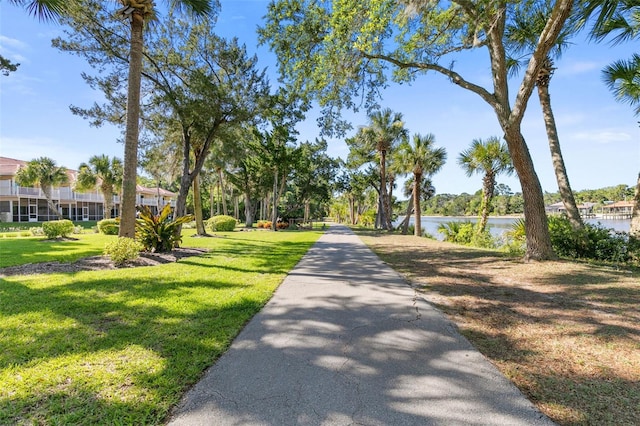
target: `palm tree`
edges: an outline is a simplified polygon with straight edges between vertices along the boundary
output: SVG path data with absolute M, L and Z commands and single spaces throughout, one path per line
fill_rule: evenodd
M 400 228 L 403 235 L 407 235 L 411 215 L 414 210 L 414 177 L 409 177 L 405 182 L 403 188 L 403 193 L 405 197 L 411 197 L 407 204 L 407 211 L 404 220 L 399 224 L 398 228 Z M 427 201 L 435 195 L 436 190 L 431 180 L 427 178 L 423 180 L 420 191 L 421 201 Z
M 80 164 L 77 178 L 76 189 L 80 191 L 94 189 L 97 185 L 104 198 L 104 219 L 111 219 L 111 211 L 113 207 L 113 195 L 118 192 L 122 185 L 123 168 L 122 161 L 116 157 L 110 158 L 105 154 L 101 155 L 92 156 L 87 163 Z
M 592 37 L 599 41 L 610 35 L 616 34 L 612 40 L 614 44 L 634 39 L 640 38 L 640 6 L 636 0 L 604 0 L 589 2 L 584 12 L 584 20 L 586 21 L 590 15 L 599 12 L 591 31 Z M 603 71 L 603 79 L 618 101 L 626 102 L 635 107 L 634 114 L 640 116 L 640 55 L 634 54 L 630 60 L 619 60 L 608 66 Z M 640 238 L 640 174 L 639 174 L 635 192 L 630 229 L 630 235 Z
M 477 229 L 479 234 L 484 232 L 487 222 L 496 183 L 496 178 L 498 174 L 503 173 L 510 175 L 514 170 L 507 146 L 504 142 L 500 142 L 499 138 L 494 136 L 489 138 L 485 141 L 478 139 L 473 140 L 471 146 L 460 154 L 458 158 L 458 163 L 469 177 L 476 173 L 483 173 L 483 197 L 481 207 L 480 221 Z
M 143 31 L 145 22 L 152 18 L 154 13 L 154 0 L 117 0 L 123 7 L 116 12 L 130 21 L 131 31 L 130 43 L 126 119 L 123 177 L 121 204 L 121 219 L 119 236 L 133 238 L 135 234 L 136 212 L 136 186 L 137 180 L 139 123 L 140 111 L 140 95 L 142 68 L 143 46 Z M 32 14 L 42 19 L 54 19 L 64 14 L 68 4 L 73 3 L 66 0 L 9 0 L 13 3 L 24 7 Z M 178 7 L 185 7 L 196 16 L 207 16 L 213 12 L 215 3 L 211 0 L 170 0 L 170 5 Z
M 575 200 L 570 184 L 560 145 L 556 123 L 551 104 L 549 85 L 555 69 L 553 60 L 560 58 L 564 49 L 570 44 L 568 40 L 576 31 L 576 27 L 572 22 L 568 22 L 560 33 L 553 47 L 547 55 L 537 76 L 536 85 L 543 116 L 555 174 L 560 194 L 570 222 L 575 230 L 583 228 L 584 224 Z M 544 28 L 550 11 L 550 7 L 538 6 L 531 13 L 517 14 L 506 30 L 507 44 L 511 51 L 516 54 L 524 54 L 521 60 L 509 58 L 512 73 L 516 72 L 522 65 L 526 66 L 529 56 L 535 51 L 540 35 Z
M 609 65 L 602 71 L 603 79 L 606 84 L 613 93 L 617 100 L 628 103 L 634 108 L 634 115 L 640 115 L 640 54 L 634 54 L 630 60 L 620 60 Z
M 29 187 L 32 186 L 39 186 L 44 194 L 50 210 L 54 212 L 60 220 L 63 218 L 61 213 L 53 202 L 52 195 L 52 188 L 68 183 L 68 176 L 65 168 L 56 166 L 56 162 L 52 159 L 47 157 L 40 157 L 27 163 L 26 167 L 21 167 L 17 172 L 15 176 L 16 183 L 21 186 Z
M 420 204 L 421 196 L 421 191 L 424 177 L 430 177 L 442 168 L 446 160 L 446 151 L 443 147 L 438 148 L 434 147 L 435 141 L 435 137 L 432 133 L 424 136 L 418 134 L 413 134 L 413 145 L 407 139 L 401 143 L 398 149 L 399 154 L 398 159 L 403 168 L 413 173 L 413 200 L 415 219 L 415 226 L 414 235 L 418 236 L 422 236 L 421 219 L 421 209 Z
M 359 129 L 357 137 L 370 149 L 378 152 L 380 165 L 380 197 L 382 206 L 381 211 L 381 222 L 383 229 L 392 230 L 390 202 L 387 190 L 387 179 L 386 160 L 388 152 L 406 135 L 401 113 L 395 113 L 388 108 L 381 111 L 374 112 L 369 116 L 370 122 L 369 126 Z

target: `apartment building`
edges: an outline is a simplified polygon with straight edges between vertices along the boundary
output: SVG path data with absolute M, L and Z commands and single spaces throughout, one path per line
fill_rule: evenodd
M 40 222 L 58 219 L 56 213 L 50 210 L 45 196 L 40 188 L 34 187 L 21 187 L 15 181 L 15 175 L 20 168 L 26 166 L 27 161 L 0 157 L 0 222 Z M 53 188 L 52 195 L 54 203 L 62 213 L 63 217 L 75 221 L 87 221 L 100 220 L 104 218 L 104 197 L 97 188 L 91 191 L 74 191 L 78 171 L 67 169 L 69 182 L 67 186 Z M 167 204 L 175 205 L 177 194 L 160 188 L 149 188 L 137 185 L 136 205 L 146 205 L 156 212 Z M 120 202 L 119 196 L 114 195 L 114 207 L 111 213 L 111 217 L 119 216 Z

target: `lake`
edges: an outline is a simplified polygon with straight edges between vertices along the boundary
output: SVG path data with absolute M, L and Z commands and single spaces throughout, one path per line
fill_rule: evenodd
M 441 241 L 444 237 L 437 230 L 441 224 L 451 222 L 462 222 L 466 221 L 477 222 L 478 217 L 466 216 L 468 217 L 449 216 L 445 217 L 441 216 L 422 216 L 421 224 L 424 231 L 430 234 Z M 512 225 L 519 217 L 489 217 L 488 224 L 490 232 L 495 236 L 500 236 L 504 232 L 510 230 Z M 600 223 L 604 227 L 613 229 L 617 231 L 621 231 L 628 232 L 630 225 L 630 219 L 615 220 L 611 219 L 601 219 L 595 218 L 593 219 L 586 219 L 586 222 L 594 224 Z M 398 225 L 405 216 L 394 222 L 394 226 Z M 410 224 L 414 224 L 414 218 L 412 215 Z

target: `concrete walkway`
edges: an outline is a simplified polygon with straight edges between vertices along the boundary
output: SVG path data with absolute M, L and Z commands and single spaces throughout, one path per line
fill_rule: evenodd
M 170 425 L 551 425 L 551 421 L 536 410 L 530 402 L 456 331 L 453 325 L 425 301 L 398 274 L 383 263 L 345 226 L 331 226 L 288 276 L 262 311 L 255 316 L 235 340 L 230 348 L 183 399 L 173 414 Z

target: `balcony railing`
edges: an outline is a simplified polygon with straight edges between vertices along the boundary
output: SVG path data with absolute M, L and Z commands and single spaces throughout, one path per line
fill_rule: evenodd
M 104 203 L 104 198 L 101 193 L 93 192 L 89 193 L 75 192 L 70 188 L 66 187 L 52 190 L 52 197 L 54 200 L 65 201 L 71 200 L 80 201 L 86 201 Z M 0 187 L 0 196 L 22 196 L 42 199 L 46 198 L 43 192 L 40 188 L 13 186 L 9 187 L 4 185 Z M 146 196 L 142 198 L 139 194 L 136 198 L 136 205 L 158 206 L 158 198 Z M 115 204 L 120 204 L 120 197 L 114 194 L 113 199 Z M 159 205 L 163 206 L 169 201 L 161 197 Z M 170 200 L 171 205 L 175 207 L 175 200 Z

